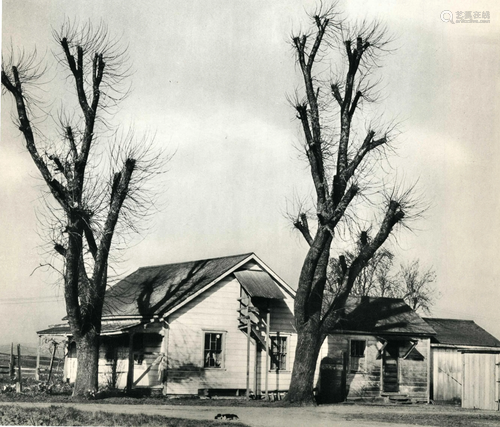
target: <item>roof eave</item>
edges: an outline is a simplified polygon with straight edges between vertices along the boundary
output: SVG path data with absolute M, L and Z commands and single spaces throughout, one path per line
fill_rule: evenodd
M 475 350 L 482 351 L 480 350 L 491 351 L 496 351 L 500 353 L 500 347 L 496 346 L 479 346 L 475 345 L 455 344 L 432 343 L 431 344 L 431 348 L 436 348 L 464 350 Z
M 329 335 L 339 335 L 352 334 L 361 335 L 384 336 L 406 336 L 411 337 L 415 336 L 429 338 L 436 334 L 435 333 L 425 332 L 409 332 L 387 331 L 368 331 L 350 330 L 346 330 L 338 331 L 336 330 L 329 333 Z

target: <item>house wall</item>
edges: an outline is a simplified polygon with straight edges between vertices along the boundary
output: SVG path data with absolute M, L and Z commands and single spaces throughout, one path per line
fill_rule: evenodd
M 171 394 L 198 394 L 198 389 L 213 388 L 246 388 L 246 337 L 238 328 L 237 319 L 239 304 L 237 300 L 240 296 L 239 284 L 235 280 L 227 279 L 220 282 L 184 306 L 169 317 L 168 354 L 168 375 L 166 393 Z M 223 334 L 223 347 L 224 359 L 223 368 L 203 368 L 204 332 L 219 332 Z
M 463 364 L 464 371 L 463 380 L 462 407 L 473 409 L 500 410 L 499 393 L 499 387 L 500 379 L 499 374 L 500 354 L 488 353 L 464 353 L 463 356 L 464 363 Z
M 429 344 L 429 339 L 419 339 L 415 349 L 423 356 L 423 360 L 414 360 L 411 356 L 405 359 L 399 358 L 399 371 L 400 385 L 399 389 L 401 394 L 405 394 L 415 399 L 424 401 L 428 401 L 429 383 L 430 379 L 429 377 L 428 364 L 430 363 Z
M 327 337 L 328 348 L 327 359 L 323 371 L 327 370 L 334 371 L 334 374 L 329 376 L 329 380 L 330 384 L 327 384 L 325 378 L 322 379 L 322 390 L 328 390 L 336 393 L 336 400 L 340 399 L 342 394 L 349 399 L 361 399 L 372 400 L 380 396 L 380 391 L 381 387 L 380 376 L 382 364 L 381 359 L 377 359 L 379 342 L 374 336 L 366 335 L 339 335 L 331 335 Z M 348 363 L 350 344 L 350 339 L 362 340 L 366 340 L 365 358 L 360 362 L 360 370 L 355 373 L 349 372 Z M 344 368 L 344 362 L 347 366 L 344 380 L 346 384 L 342 384 L 342 376 Z M 340 389 L 345 388 L 345 392 L 340 394 Z M 319 375 L 325 376 L 326 372 L 323 372 Z
M 127 378 L 129 359 L 129 338 L 128 333 L 114 336 L 102 336 L 99 352 L 98 377 L 99 387 L 103 387 L 125 389 L 127 385 Z M 161 351 L 162 338 L 158 333 L 150 331 L 141 331 L 134 334 L 134 338 L 136 342 L 134 354 L 134 368 L 133 387 L 138 388 L 162 388 L 162 383 L 158 375 L 158 357 Z M 65 361 L 64 372 L 65 377 L 71 384 L 76 380 L 77 364 L 76 351 L 72 351 L 67 356 Z
M 152 331 L 136 331 L 133 338 L 134 342 L 134 365 L 133 388 L 162 388 L 162 382 L 158 375 L 158 358 L 161 351 L 162 337 L 159 333 Z M 129 336 L 126 334 L 118 336 L 104 336 L 100 347 L 99 358 L 99 386 L 115 387 L 119 389 L 125 389 L 127 385 L 127 378 L 129 359 Z
M 270 329 L 271 335 L 276 335 L 278 331 L 281 336 L 286 336 L 288 341 L 286 369 L 282 371 L 269 370 L 268 375 L 268 390 L 273 392 L 276 391 L 287 391 L 289 387 L 294 360 L 297 341 L 297 336 L 294 326 L 293 307 L 294 301 L 290 296 L 286 295 L 287 299 L 283 300 L 274 301 L 271 307 L 271 316 Z M 265 371 L 265 352 L 262 348 L 262 363 L 260 376 L 262 379 L 262 391 L 264 391 Z
M 232 276 L 221 281 L 174 313 L 169 317 L 168 352 L 168 373 L 166 394 L 198 394 L 200 389 L 246 389 L 247 353 L 247 336 L 239 328 L 238 314 L 240 293 L 240 284 Z M 287 366 L 293 366 L 293 356 L 295 351 L 296 339 L 291 311 L 293 307 L 293 301 L 289 296 L 286 301 L 278 302 L 271 310 L 271 321 L 270 326 L 271 334 L 279 332 L 284 336 L 288 336 L 288 355 Z M 204 332 L 218 332 L 223 333 L 224 363 L 223 368 L 203 368 Z M 281 372 L 269 372 L 268 382 L 270 391 L 274 389 L 287 390 L 290 382 L 291 369 Z M 250 388 L 254 390 L 254 385 L 256 353 L 255 342 L 251 339 L 250 348 Z M 261 349 L 260 371 L 257 375 L 260 379 L 260 389 L 265 390 L 265 355 Z
M 455 349 L 439 348 L 432 348 L 432 393 L 431 398 L 436 401 L 441 401 L 453 403 L 461 403 L 462 397 L 463 369 L 463 355 Z
M 378 355 L 382 344 L 375 336 L 365 335 L 335 334 L 327 337 L 327 346 L 328 350 L 326 356 L 323 353 L 319 372 L 318 385 L 321 397 L 325 401 L 337 401 L 345 399 L 351 400 L 356 399 L 371 401 L 380 398 L 382 394 L 383 386 L 381 377 L 383 365 L 383 359 Z M 414 399 L 426 400 L 428 391 L 428 370 L 429 356 L 428 352 L 429 344 L 429 339 L 419 339 L 416 349 L 423 356 L 423 360 L 404 359 L 400 357 L 398 361 L 399 393 Z M 349 368 L 350 344 L 351 339 L 366 341 L 365 357 L 360 360 L 360 367 L 358 371 L 352 373 Z
M 466 346 L 451 348 L 433 346 L 431 349 L 432 353 L 432 400 L 449 403 L 461 403 L 463 407 L 468 408 L 500 410 L 498 401 L 500 394 L 500 355 L 493 350 L 484 348 Z
M 163 338 L 158 331 L 136 331 L 135 337 L 142 336 L 144 346 L 140 360 L 137 353 L 141 347 L 135 344 L 134 377 L 134 387 L 163 388 L 166 394 L 197 394 L 204 389 L 246 389 L 247 355 L 247 335 L 238 328 L 241 288 L 239 282 L 231 275 L 210 288 L 168 317 L 168 331 Z M 297 338 L 294 327 L 293 308 L 293 298 L 284 291 L 285 299 L 273 301 L 271 305 L 270 324 L 271 335 L 287 336 L 287 354 L 286 369 L 278 372 L 267 370 L 269 392 L 288 390 L 293 366 Z M 105 337 L 100 350 L 99 371 L 100 386 L 115 384 L 116 388 L 125 389 L 127 380 L 129 347 L 127 334 L 121 336 Z M 219 332 L 223 334 L 224 368 L 204 368 L 204 340 L 205 332 Z M 257 388 L 263 393 L 265 389 L 266 367 L 266 357 L 265 348 L 260 344 L 256 350 L 256 344 L 253 338 L 250 342 L 250 389 L 254 391 L 256 373 L 258 382 Z M 165 384 L 159 379 L 157 357 L 163 352 L 168 354 L 168 365 Z M 72 375 L 71 382 L 76 376 L 76 357 L 66 359 L 67 372 Z M 259 265 L 253 262 L 244 267 L 255 269 L 260 269 Z M 158 324 L 151 324 L 153 328 L 159 328 Z M 256 359 L 258 363 L 255 370 Z

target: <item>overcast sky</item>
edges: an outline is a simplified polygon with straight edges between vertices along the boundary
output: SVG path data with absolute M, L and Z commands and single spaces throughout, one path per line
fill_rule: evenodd
M 297 150 L 302 137 L 287 98 L 300 84 L 289 41 L 290 33 L 307 25 L 305 11 L 313 9 L 315 1 L 253 1 L 219 0 L 119 1 L 3 0 L 3 48 L 10 43 L 30 50 L 35 47 L 51 63 L 52 28 L 58 29 L 65 18 L 105 22 L 128 48 L 133 68 L 131 93 L 118 112 L 119 122 L 128 127 L 132 122 L 138 132 L 156 132 L 155 143 L 176 153 L 169 164 L 163 194 L 166 205 L 150 222 L 150 232 L 127 253 L 119 271 L 129 273 L 141 266 L 253 252 L 295 288 L 307 247 L 286 220 L 287 198 L 312 196 L 310 175 Z M 376 18 L 384 21 L 395 36 L 395 51 L 383 60 L 384 99 L 379 105 L 381 114 L 400 120 L 399 157 L 392 163 L 407 180 L 417 182 L 431 207 L 413 234 L 403 230 L 391 243 L 400 263 L 419 257 L 422 265 L 435 267 L 440 298 L 433 312 L 433 316 L 472 319 L 500 338 L 500 243 L 500 145 L 500 4 L 496 1 L 348 0 L 339 4 L 350 19 Z M 35 211 L 40 209 L 41 182 L 10 116 L 12 103 L 3 95 L 0 158 L 0 343 L 36 341 L 35 331 L 57 322 L 65 314 L 61 288 L 52 284 L 54 277 L 38 265 L 44 262 Z M 442 10 L 490 12 L 490 24 L 450 24 L 440 20 Z M 47 97 L 71 96 L 70 92 L 48 91 Z

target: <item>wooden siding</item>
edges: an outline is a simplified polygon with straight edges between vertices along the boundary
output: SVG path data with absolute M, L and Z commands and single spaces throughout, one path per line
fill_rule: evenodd
M 289 387 L 294 360 L 297 338 L 295 333 L 281 333 L 280 335 L 287 338 L 288 343 L 286 365 L 286 369 L 281 371 L 269 370 L 268 375 L 268 381 L 269 391 L 273 392 L 278 391 L 287 391 Z M 261 388 L 264 392 L 265 384 L 265 352 L 262 348 L 262 364 L 260 376 L 261 378 Z M 271 334 L 276 333 L 276 330 L 271 329 Z M 268 366 L 272 366 L 270 362 Z
M 329 390 L 336 393 L 336 400 L 342 396 L 350 399 L 373 400 L 380 396 L 380 386 L 381 359 L 377 359 L 378 353 L 377 340 L 374 336 L 366 335 L 342 335 L 331 335 L 327 337 L 328 345 L 328 352 L 327 357 L 322 360 L 323 369 L 320 375 L 321 391 Z M 348 367 L 349 363 L 348 359 L 351 339 L 366 341 L 365 355 L 364 360 L 360 362 L 360 370 L 356 372 L 349 372 L 348 368 L 345 374 L 345 386 L 342 382 L 342 371 L 344 364 Z M 325 383 L 325 376 L 328 376 L 328 381 L 334 381 L 334 385 Z M 339 391 L 343 386 L 345 387 L 345 392 Z M 330 400 L 327 396 L 325 400 Z
M 286 370 L 280 371 L 269 370 L 268 375 L 269 391 L 287 391 L 291 380 L 291 374 L 294 362 L 297 341 L 297 337 L 294 325 L 295 323 L 293 312 L 294 304 L 293 298 L 289 296 L 287 292 L 283 291 L 285 299 L 281 300 L 275 300 L 271 305 L 270 328 L 271 335 L 275 335 L 279 332 L 282 336 L 286 336 L 288 341 L 286 366 Z M 265 359 L 263 359 L 261 375 L 262 379 L 262 390 L 264 390 L 265 372 Z M 263 348 L 264 354 L 265 358 L 265 352 Z
M 198 394 L 198 390 L 207 388 L 218 389 L 226 388 L 235 389 L 246 389 L 246 353 L 247 339 L 245 334 L 238 329 L 238 314 L 240 291 L 240 284 L 234 279 L 228 278 L 218 283 L 169 317 L 168 367 L 167 394 Z M 207 369 L 203 368 L 203 349 L 205 332 L 219 332 L 223 334 L 223 367 Z M 255 354 L 255 350 L 252 342 L 251 365 Z M 253 373 L 251 369 L 251 378 Z
M 238 327 L 238 315 L 240 292 L 240 285 L 234 278 L 228 277 L 205 292 L 169 317 L 168 372 L 166 393 L 171 394 L 195 394 L 204 389 L 246 389 L 247 336 Z M 293 315 L 289 307 L 293 307 L 293 300 L 289 297 L 272 305 L 270 329 L 272 333 L 282 332 L 288 339 L 287 370 L 279 372 L 269 372 L 268 382 L 270 391 L 276 388 L 287 390 L 289 386 L 291 371 L 296 344 L 296 336 L 293 327 Z M 223 332 L 224 362 L 223 368 L 204 369 L 203 364 L 203 346 L 204 332 Z M 261 352 L 260 370 L 257 374 L 257 380 L 260 380 L 260 390 L 265 391 L 265 352 L 263 348 L 256 350 L 256 342 L 251 339 L 250 358 L 250 387 L 255 393 L 255 367 L 257 351 Z
M 489 353 L 483 349 L 475 350 L 471 348 L 446 348 L 432 347 L 432 396 L 433 400 L 452 403 L 462 403 L 462 407 L 469 408 L 499 410 L 500 380 L 500 354 Z
M 318 382 L 320 393 L 325 402 L 345 398 L 352 400 L 359 400 L 372 401 L 381 397 L 382 383 L 381 379 L 382 359 L 379 355 L 381 344 L 376 337 L 369 335 L 334 334 L 327 337 L 328 347 L 328 354 L 322 357 Z M 428 388 L 429 339 L 420 339 L 415 349 L 424 357 L 419 359 L 409 357 L 405 359 L 400 357 L 398 361 L 399 394 L 404 394 L 411 398 L 421 400 L 427 400 Z M 349 371 L 350 340 L 366 340 L 365 357 L 360 361 L 359 370 L 355 372 Z M 347 370 L 343 374 L 343 369 Z M 341 390 L 343 386 L 346 390 Z
M 136 355 L 134 365 L 134 387 L 163 388 L 165 384 L 161 383 L 158 374 L 158 364 L 154 363 L 162 351 L 166 352 L 168 362 L 164 392 L 168 394 L 196 394 L 205 389 L 246 389 L 247 351 L 247 335 L 238 328 L 241 287 L 238 281 L 231 275 L 218 283 L 169 316 L 168 321 L 168 331 L 163 339 L 159 332 L 161 325 L 151 324 L 154 331 L 142 334 L 142 329 L 137 330 L 134 339 L 143 342 L 134 344 Z M 297 339 L 294 327 L 293 309 L 294 299 L 284 291 L 285 300 L 276 300 L 271 303 L 270 330 L 272 335 L 280 334 L 287 337 L 287 352 L 286 369 L 281 371 L 272 370 L 268 372 L 268 388 L 270 392 L 288 390 L 293 366 Z M 99 381 L 101 386 L 110 385 L 114 382 L 117 388 L 126 389 L 128 366 L 128 335 L 124 336 L 105 337 L 100 351 L 99 370 Z M 250 349 L 250 390 L 265 392 L 266 364 L 266 354 L 264 348 L 252 339 Z M 223 334 L 223 350 L 224 358 L 222 368 L 204 368 L 204 336 L 206 332 L 214 332 Z M 67 358 L 65 366 L 66 374 L 74 380 L 76 376 L 76 358 Z M 252 260 L 243 267 L 257 270 L 261 268 Z M 111 348 L 115 362 L 111 359 Z
M 134 335 L 134 365 L 133 388 L 161 388 L 162 384 L 158 374 L 158 364 L 157 360 L 161 350 L 162 336 L 155 332 L 136 332 Z M 99 386 L 115 387 L 119 389 L 125 389 L 126 387 L 128 368 L 128 356 L 129 352 L 128 341 L 129 337 L 127 333 L 125 335 L 113 337 L 103 337 L 99 355 Z
M 460 403 L 462 399 L 463 364 L 463 360 L 462 354 L 455 349 L 437 348 L 432 348 L 432 399 L 436 401 L 443 401 L 456 403 Z
M 497 363 L 500 363 L 500 358 L 498 354 L 478 353 L 463 353 L 463 376 L 462 399 L 462 407 L 466 408 L 495 410 L 499 410 L 498 394 L 499 380 Z
M 428 339 L 419 339 L 415 350 L 423 356 L 423 360 L 415 359 L 409 356 L 405 359 L 399 358 L 399 392 L 409 396 L 414 399 L 425 401 L 428 399 L 428 383 L 430 379 L 428 376 L 428 363 L 430 363 Z

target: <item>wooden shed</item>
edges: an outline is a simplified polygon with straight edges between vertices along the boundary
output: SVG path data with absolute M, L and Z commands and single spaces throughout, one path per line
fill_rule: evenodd
M 223 394 L 232 395 L 282 393 L 288 389 L 296 344 L 293 313 L 294 291 L 253 253 L 240 255 L 141 268 L 110 288 L 106 295 L 102 323 L 99 374 L 101 384 L 124 389 L 141 388 L 158 389 L 169 395 Z M 37 332 L 41 335 L 65 335 L 69 338 L 66 370 L 68 381 L 74 381 L 76 373 L 76 351 L 67 323 Z
M 437 332 L 431 341 L 431 367 L 432 371 L 431 384 L 431 399 L 436 402 L 458 404 L 465 408 L 499 410 L 500 380 L 500 341 L 471 320 L 425 318 L 426 322 Z
M 387 400 L 406 402 L 416 401 L 425 402 L 429 401 L 430 387 L 429 383 L 430 375 L 430 339 L 434 334 L 433 329 L 401 299 L 368 297 L 350 297 L 347 302 L 344 317 L 339 324 L 328 336 L 321 350 L 317 386 L 320 401 L 327 402 L 350 400 L 376 401 Z

